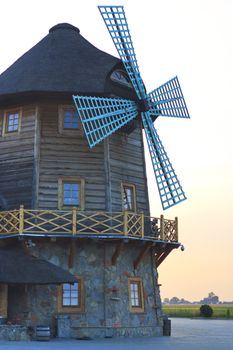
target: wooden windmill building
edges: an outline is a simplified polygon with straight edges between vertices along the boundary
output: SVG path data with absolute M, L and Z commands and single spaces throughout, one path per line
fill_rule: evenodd
M 121 60 L 99 50 L 82 37 L 76 27 L 63 22 L 50 29 L 49 34 L 0 75 L 0 250 L 0 258 L 7 262 L 0 275 L 0 316 L 11 323 L 34 327 L 39 324 L 49 325 L 59 337 L 95 337 L 131 335 L 160 335 L 163 327 L 159 289 L 157 278 L 157 267 L 173 249 L 179 247 L 177 219 L 171 220 L 150 217 L 142 131 L 139 118 L 123 128 L 90 150 L 72 98 L 73 94 L 101 96 L 106 97 L 116 96 L 133 100 L 137 97 Z

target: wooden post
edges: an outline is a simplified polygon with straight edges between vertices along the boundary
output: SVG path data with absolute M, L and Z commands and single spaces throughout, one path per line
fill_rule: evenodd
M 164 217 L 162 214 L 160 217 L 160 239 L 163 240 L 164 240 Z
M 77 232 L 77 209 L 78 208 L 74 207 L 72 209 L 72 233 L 74 236 Z
M 24 226 L 24 206 L 22 205 L 20 205 L 19 214 L 19 234 L 23 234 Z
M 144 238 L 144 212 L 141 212 L 141 238 Z
M 128 236 L 128 212 L 126 209 L 124 212 L 124 235 L 127 236 Z
M 1 317 L 6 319 L 8 315 L 7 309 L 8 307 L 8 285 L 6 284 L 1 284 L 0 287 L 0 315 Z
M 117 245 L 114 253 L 111 260 L 112 264 L 112 265 L 116 265 L 117 260 L 121 253 L 124 248 L 124 242 L 122 239 Z
M 76 251 L 76 246 L 75 241 L 72 237 L 70 244 L 70 246 L 68 258 L 68 267 L 69 269 L 73 268 L 74 264 L 74 259 Z
M 178 243 L 178 217 L 175 217 L 175 239 Z

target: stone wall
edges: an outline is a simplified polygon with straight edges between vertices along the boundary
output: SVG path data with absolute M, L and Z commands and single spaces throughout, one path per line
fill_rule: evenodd
M 18 316 L 23 318 L 23 314 L 27 311 L 26 324 L 35 326 L 38 324 L 51 325 L 52 333 L 65 338 L 74 338 L 86 336 L 93 337 L 118 336 L 161 335 L 162 331 L 161 304 L 159 290 L 157 283 L 157 273 L 154 267 L 151 252 L 144 258 L 135 271 L 133 267 L 133 262 L 139 255 L 143 247 L 143 241 L 129 241 L 124 244 L 124 248 L 117 260 L 115 265 L 112 265 L 112 257 L 116 249 L 118 241 L 111 241 L 79 239 L 75 241 L 75 251 L 73 267 L 69 269 L 71 273 L 82 277 L 84 282 L 84 292 L 85 306 L 83 312 L 75 313 L 57 313 L 57 286 L 35 286 L 27 287 L 27 309 L 22 310 L 20 315 L 19 305 L 17 309 Z M 34 240 L 35 246 L 30 252 L 68 270 L 69 253 L 71 241 L 67 239 L 57 238 L 57 241 Z M 143 313 L 133 313 L 129 312 L 128 277 L 142 277 L 144 292 L 145 309 Z
M 21 341 L 29 340 L 30 338 L 28 334 L 27 329 L 25 326 L 15 325 L 0 325 L 0 340 L 19 341 L 23 340 Z

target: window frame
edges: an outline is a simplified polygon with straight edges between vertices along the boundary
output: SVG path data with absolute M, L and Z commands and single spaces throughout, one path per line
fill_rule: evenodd
M 85 180 L 81 178 L 69 178 L 63 177 L 58 179 L 58 209 L 62 210 L 63 209 L 67 210 L 73 208 L 73 207 L 78 209 L 80 210 L 84 210 L 85 206 Z M 81 204 L 77 205 L 71 204 L 72 205 L 64 204 L 64 196 L 63 185 L 66 183 L 74 184 L 78 184 L 80 185 L 79 202 Z
M 72 135 L 72 134 L 76 135 L 80 134 L 81 135 L 83 134 L 82 130 L 80 117 L 78 115 L 78 127 L 76 128 L 64 128 L 64 111 L 67 110 L 72 110 L 76 112 L 78 112 L 77 111 L 74 105 L 59 105 L 58 108 L 58 130 L 60 134 L 65 134 Z
M 110 75 L 110 80 L 115 83 L 119 84 L 124 87 L 131 89 L 133 89 L 133 85 L 127 73 L 122 69 L 116 69 L 112 71 Z M 119 78 L 117 77 L 113 75 L 118 74 L 123 78 Z
M 71 313 L 84 312 L 85 308 L 84 288 L 84 282 L 83 277 L 75 275 L 78 285 L 78 297 L 79 305 L 75 306 L 76 305 L 63 305 L 63 285 L 66 284 L 66 283 L 59 285 L 57 289 L 57 311 L 60 313 Z
M 144 291 L 143 282 L 141 277 L 129 277 L 128 280 L 128 287 L 129 305 L 129 309 L 131 313 L 143 313 L 145 309 L 144 300 Z M 138 285 L 138 290 L 139 306 L 136 306 L 132 305 L 131 290 L 131 284 L 133 284 L 133 283 Z
M 136 186 L 134 184 L 126 183 L 128 182 L 123 182 L 121 183 L 121 187 L 122 205 L 123 211 L 137 212 L 137 207 L 136 190 Z M 132 209 L 126 208 L 124 206 L 124 188 L 130 188 L 132 191 Z
M 2 136 L 14 136 L 20 133 L 21 129 L 21 124 L 22 112 L 21 108 L 15 108 L 13 109 L 9 109 L 4 111 L 2 127 Z M 7 130 L 8 126 L 8 118 L 10 114 L 15 114 L 17 113 L 18 115 L 18 126 L 17 130 L 11 131 L 9 131 Z

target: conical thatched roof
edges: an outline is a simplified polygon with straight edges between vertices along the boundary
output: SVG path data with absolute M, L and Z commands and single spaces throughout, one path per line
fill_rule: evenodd
M 0 76 L 0 102 L 10 101 L 14 98 L 47 94 L 62 94 L 67 96 L 75 93 L 100 95 L 106 93 L 106 78 L 115 65 L 121 62 L 118 58 L 112 56 L 98 49 L 81 36 L 78 28 L 66 23 L 62 23 L 55 26 L 50 29 L 49 34 L 22 56 L 4 72 Z
M 24 254 L 23 250 L 11 248 L 4 249 L 0 249 L 0 283 L 7 284 L 54 284 L 69 283 L 73 283 L 77 281 L 75 277 L 70 273 L 55 265 L 47 261 L 28 255 Z

